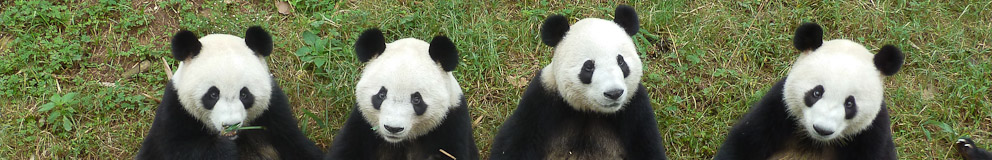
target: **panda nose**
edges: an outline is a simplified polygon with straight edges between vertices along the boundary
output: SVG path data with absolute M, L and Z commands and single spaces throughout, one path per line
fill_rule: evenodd
M 834 133 L 834 131 L 829 130 L 821 128 L 817 126 L 815 126 L 813 127 L 816 132 L 821 135 L 824 136 L 830 135 Z
M 400 132 L 404 130 L 404 128 L 400 127 L 394 127 L 386 125 L 384 125 L 384 128 L 388 131 L 392 133 L 396 133 Z
M 604 92 L 604 96 L 611 99 L 616 100 L 623 94 L 624 90 L 622 89 L 615 89 L 610 91 Z

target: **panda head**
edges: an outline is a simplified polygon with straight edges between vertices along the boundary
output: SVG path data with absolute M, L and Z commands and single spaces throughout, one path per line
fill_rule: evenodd
M 192 32 L 184 30 L 177 32 L 171 42 L 172 52 L 175 59 L 181 61 L 171 81 L 175 88 L 180 102 L 185 110 L 211 130 L 220 133 L 228 126 L 237 125 L 247 126 L 254 119 L 261 115 L 268 107 L 274 82 L 268 70 L 265 59 L 272 51 L 272 38 L 262 27 L 249 27 L 245 34 L 245 38 L 224 34 L 212 34 L 199 38 Z M 237 135 L 228 135 L 229 139 L 234 139 Z
M 546 19 L 541 29 L 541 36 L 544 43 L 555 48 L 552 62 L 542 70 L 541 79 L 545 88 L 550 91 L 559 93 L 569 105 L 580 111 L 589 111 L 603 113 L 612 113 L 621 109 L 631 98 L 639 86 L 642 70 L 641 62 L 631 37 L 638 32 L 639 24 L 636 12 L 629 6 L 622 5 L 616 8 L 615 20 L 611 21 L 594 18 L 582 19 L 570 27 L 566 18 L 557 14 Z
M 806 23 L 797 28 L 794 39 L 794 45 L 801 53 L 787 76 L 784 88 L 784 97 L 790 115 L 797 120 L 798 126 L 812 139 L 829 144 L 856 134 L 870 127 L 873 121 L 882 108 L 883 98 L 883 76 L 891 76 L 899 70 L 903 62 L 904 56 L 897 48 L 891 45 L 883 46 L 877 54 L 873 54 L 863 46 L 849 40 L 839 39 L 827 41 L 822 41 L 822 30 L 819 25 L 812 23 Z
M 456 68 L 459 58 L 454 44 L 445 36 L 435 36 L 430 43 L 412 38 L 400 39 L 387 44 L 381 31 L 377 29 L 368 29 L 361 34 L 355 44 L 355 51 L 359 60 L 367 63 L 364 69 L 356 87 L 356 100 L 360 111 L 365 119 L 382 138 L 389 142 L 394 143 L 416 138 L 429 132 L 442 123 L 449 110 L 459 106 L 461 102 L 462 91 L 451 72 Z

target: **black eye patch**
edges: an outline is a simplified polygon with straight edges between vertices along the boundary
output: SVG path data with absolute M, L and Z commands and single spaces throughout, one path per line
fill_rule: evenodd
M 411 99 L 410 101 L 417 115 L 422 115 L 424 114 L 426 110 L 428 105 L 424 102 L 423 101 L 421 94 L 418 92 L 414 92 L 416 93 L 411 94 Z
M 844 103 L 845 111 L 845 119 L 852 119 L 855 115 L 857 112 L 857 105 L 854 97 L 852 96 L 850 96 L 846 98 Z
M 579 74 L 578 77 L 582 83 L 586 84 L 590 84 L 593 73 L 596 70 L 594 61 L 590 60 L 587 60 L 583 65 Z
M 819 99 L 821 99 L 825 91 L 822 85 L 817 85 L 816 87 L 806 92 L 805 96 L 804 97 L 804 102 L 807 106 L 808 107 L 812 107 L 812 105 L 816 103 Z
M 243 87 L 240 91 L 240 93 L 239 98 L 242 103 L 243 104 L 245 109 L 250 109 L 253 105 L 255 101 L 255 99 L 253 95 L 249 90 L 247 87 Z
M 204 108 L 209 109 L 207 110 L 212 110 L 219 99 L 220 93 L 219 89 L 214 86 L 212 86 L 203 96 L 201 99 Z
M 378 110 L 379 110 L 382 103 L 386 98 L 388 90 L 383 86 L 383 87 L 378 91 L 379 92 L 371 97 L 373 107 Z
M 630 72 L 630 70 L 627 64 L 624 60 L 622 55 L 618 55 L 617 58 L 617 62 L 619 66 L 623 73 L 623 75 L 625 78 L 629 76 Z

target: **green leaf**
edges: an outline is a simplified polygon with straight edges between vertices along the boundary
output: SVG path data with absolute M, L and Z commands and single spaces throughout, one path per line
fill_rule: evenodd
M 302 47 L 298 48 L 295 54 L 297 55 L 295 56 L 302 57 L 308 55 L 311 51 L 312 50 L 308 47 Z
M 63 103 L 67 102 L 71 102 L 71 101 L 74 97 L 75 96 L 79 94 L 75 92 L 71 93 L 69 93 L 63 96 L 62 97 L 62 101 Z
M 46 124 L 50 124 L 54 123 L 54 122 L 57 118 L 61 116 L 61 112 L 57 111 L 53 112 L 52 112 L 46 120 Z
M 63 128 L 67 131 L 71 131 L 73 126 L 72 123 L 68 117 L 63 117 Z
M 309 31 L 305 31 L 300 35 L 302 36 L 305 43 L 309 45 L 314 45 L 315 41 L 319 39 L 319 37 L 313 33 Z
M 48 102 L 50 103 L 47 103 L 43 105 L 42 106 L 39 110 L 39 112 L 43 112 L 53 109 L 55 106 L 56 105 L 52 102 Z
M 60 95 L 57 94 L 53 95 L 50 99 L 50 101 L 55 103 L 56 104 L 62 104 L 63 102 L 61 101 L 62 99 Z

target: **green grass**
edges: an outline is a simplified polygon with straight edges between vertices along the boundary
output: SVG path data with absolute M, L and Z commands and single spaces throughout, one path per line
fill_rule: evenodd
M 243 36 L 244 29 L 252 25 L 262 25 L 274 35 L 276 53 L 268 59 L 270 67 L 289 96 L 306 134 L 323 148 L 328 146 L 354 102 L 353 90 L 362 66 L 354 56 L 351 46 L 362 30 L 373 27 L 383 28 L 388 41 L 409 37 L 428 39 L 435 35 L 448 35 L 460 49 L 462 62 L 455 72 L 471 107 L 477 144 L 485 158 L 495 132 L 512 111 L 527 82 L 538 69 L 550 61 L 551 48 L 540 43 L 538 29 L 544 18 L 551 14 L 564 14 L 574 21 L 586 17 L 611 19 L 616 3 L 526 1 L 522 2 L 431 2 L 397 1 L 382 2 L 348 1 L 288 0 L 296 7 L 292 15 L 278 14 L 272 1 L 249 1 L 243 0 L 186 2 L 182 0 L 153 1 L 73 0 L 62 2 L 15 0 L 0 2 L 0 127 L 0 159 L 133 157 L 150 125 L 159 99 L 168 80 L 164 63 L 175 69 L 177 62 L 169 55 L 168 40 L 179 29 L 192 30 L 200 35 L 222 33 Z M 972 136 L 984 147 L 992 147 L 992 65 L 992 5 L 989 1 L 915 2 L 892 1 L 878 2 L 847 2 L 677 1 L 645 1 L 624 2 L 635 7 L 640 15 L 642 30 L 635 38 L 645 67 L 643 82 L 650 92 L 668 156 L 675 159 L 707 159 L 712 157 L 732 124 L 778 79 L 784 76 L 797 53 L 791 46 L 792 31 L 802 22 L 816 22 L 824 26 L 826 39 L 852 39 L 875 51 L 884 44 L 895 44 L 907 54 L 906 62 L 899 74 L 885 79 L 887 102 L 891 112 L 893 133 L 901 159 L 936 159 L 957 158 L 951 147 L 956 137 Z

